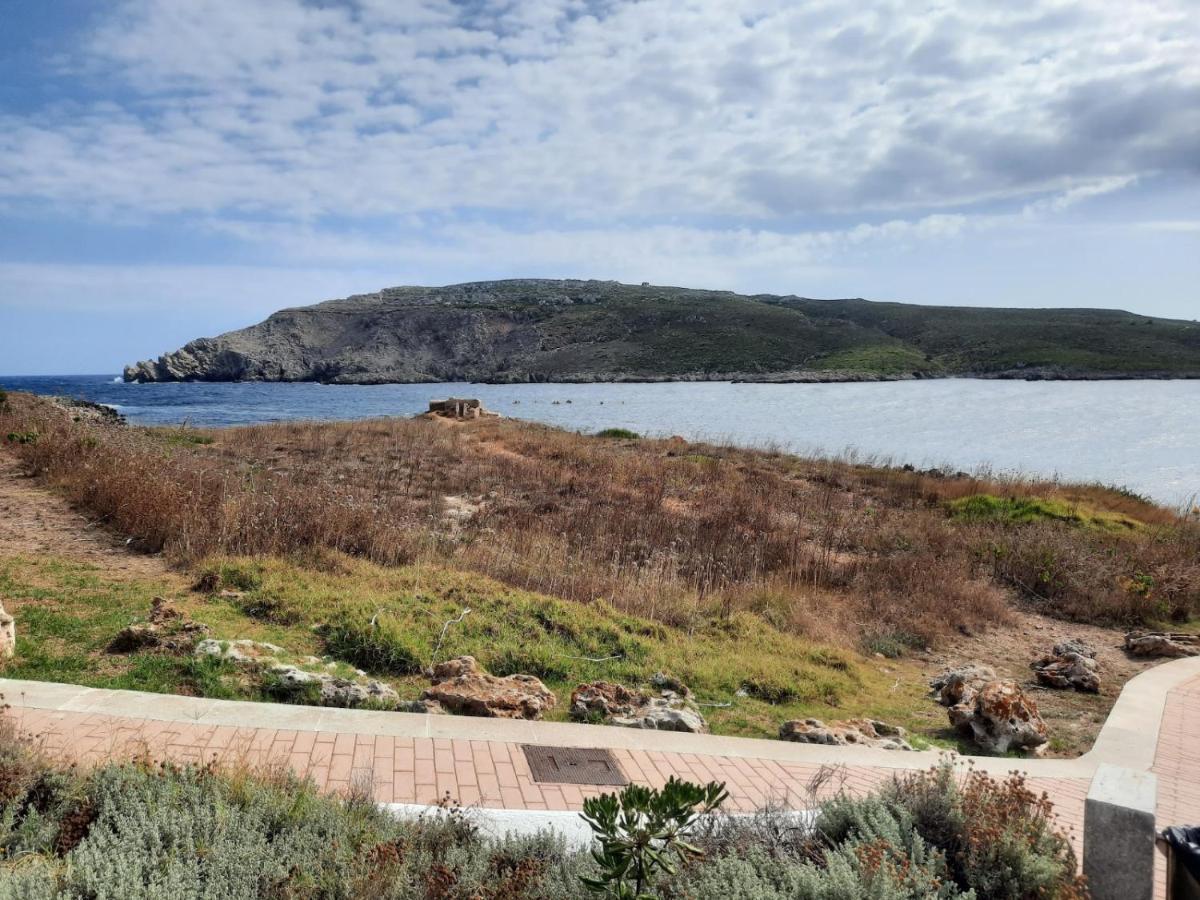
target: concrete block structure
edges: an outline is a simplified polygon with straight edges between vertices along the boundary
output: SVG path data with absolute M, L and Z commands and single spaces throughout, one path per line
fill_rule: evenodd
M 1154 895 L 1157 779 L 1153 773 L 1136 771 L 1109 764 L 1102 764 L 1097 768 L 1085 803 L 1083 868 L 1094 900 L 1152 900 Z

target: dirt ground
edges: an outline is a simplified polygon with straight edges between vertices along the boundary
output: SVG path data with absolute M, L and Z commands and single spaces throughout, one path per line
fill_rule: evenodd
M 127 578 L 161 576 L 168 571 L 162 558 L 131 551 L 122 539 L 104 528 L 103 524 L 77 512 L 65 501 L 39 485 L 22 471 L 20 464 L 10 453 L 0 451 L 0 554 L 49 554 L 98 566 L 108 575 Z
M 1089 749 L 1125 683 L 1135 675 L 1162 661 L 1130 658 L 1123 650 L 1123 630 L 1067 622 L 1019 609 L 1013 625 L 959 637 L 921 659 L 931 675 L 947 667 L 969 662 L 978 662 L 992 667 L 1000 676 L 1016 679 L 1037 703 L 1051 735 L 1051 746 L 1047 756 L 1077 756 Z M 1081 640 L 1097 650 L 1101 682 L 1100 694 L 1090 694 L 1044 687 L 1038 684 L 1030 667 L 1031 662 L 1054 645 L 1069 638 Z
M 905 659 L 900 666 L 906 676 L 927 679 L 946 667 L 974 661 L 989 665 L 1002 676 L 1017 679 L 1034 697 L 1053 737 L 1048 756 L 1075 756 L 1089 749 L 1126 680 L 1159 661 L 1134 660 L 1126 656 L 1122 649 L 1123 631 L 1065 622 L 1019 609 L 1012 625 L 958 637 L 930 652 Z M 130 550 L 123 539 L 74 509 L 67 503 L 23 473 L 15 457 L 0 450 L 0 555 L 45 553 L 94 565 L 108 576 L 118 578 L 159 578 L 170 572 L 163 558 Z M 1028 664 L 1056 642 L 1069 638 L 1081 639 L 1097 649 L 1103 689 L 1096 695 L 1044 688 L 1036 683 Z M 946 721 L 944 711 L 930 700 L 928 714 L 920 713 L 934 732 Z M 877 661 L 889 672 L 892 662 Z

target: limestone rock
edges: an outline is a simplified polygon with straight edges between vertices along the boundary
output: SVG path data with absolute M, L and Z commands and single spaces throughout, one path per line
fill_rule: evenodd
M 52 402 L 64 411 L 73 422 L 84 423 L 92 425 L 126 425 L 126 419 L 114 407 L 78 398 L 63 396 L 52 397 Z
M 597 681 L 578 685 L 572 693 L 570 700 L 570 714 L 573 719 L 585 721 L 594 718 L 606 719 L 619 715 L 631 715 L 633 710 L 646 704 L 650 698 L 642 692 L 630 689 L 622 685 L 609 682 Z
M 483 674 L 483 671 L 473 656 L 461 656 L 434 665 L 430 673 L 430 678 L 434 683 L 465 676 Z
M 687 698 L 691 697 L 691 691 L 682 681 L 666 673 L 660 671 L 651 676 L 650 680 L 650 684 L 657 689 L 663 692 L 670 692 L 679 695 L 680 697 Z
M 273 664 L 269 670 L 276 677 L 278 685 L 285 690 L 300 690 L 310 685 L 319 685 L 319 698 L 321 706 L 348 707 L 352 708 L 368 705 L 393 709 L 400 704 L 399 694 L 390 686 L 375 680 L 369 680 L 364 683 L 338 677 L 325 673 L 313 673 L 288 664 Z
M 1043 655 L 1031 663 L 1031 667 L 1034 671 L 1039 682 L 1047 686 L 1064 689 L 1073 688 L 1079 691 L 1097 693 L 1100 689 L 1100 681 L 1097 661 L 1095 657 L 1095 650 L 1082 641 L 1069 640 L 1055 645 L 1050 653 Z
M 950 707 L 948 711 L 951 724 L 963 733 L 968 735 L 984 750 L 999 754 L 1012 749 L 1036 750 L 1048 742 L 1047 729 L 1035 702 L 1024 693 L 1014 680 L 993 680 L 982 685 L 968 700 Z
M 882 749 L 910 751 L 914 749 L 905 739 L 906 733 L 902 728 L 872 719 L 855 719 L 833 722 L 827 725 L 817 718 L 786 721 L 780 727 L 780 738 L 787 741 L 835 746 L 856 745 Z
M 488 717 L 538 719 L 546 709 L 552 708 L 557 702 L 555 695 L 536 677 L 521 674 L 499 677 L 483 672 L 473 657 L 465 656 L 436 665 L 433 670 L 432 686 L 424 692 L 421 699 L 435 701 L 453 713 Z
M 11 614 L 7 613 L 2 604 L 0 604 L 0 659 L 13 657 L 15 653 L 16 636 L 15 619 Z
M 420 714 L 426 714 L 443 715 L 447 713 L 438 701 L 418 699 L 416 700 L 400 701 L 396 707 L 396 711 Z
M 1174 658 L 1200 655 L 1200 635 L 1182 633 L 1160 632 L 1142 632 L 1132 631 L 1125 635 L 1125 649 L 1131 655 L 1141 657 L 1165 657 Z
M 670 684 L 679 690 L 665 689 L 657 697 L 613 683 L 600 681 L 581 684 L 572 692 L 570 715 L 574 720 L 587 721 L 599 718 L 604 724 L 625 727 L 697 733 L 705 733 L 709 730 L 706 721 L 690 698 L 690 689 L 675 679 L 666 680 L 660 673 L 651 679 L 651 684 Z
M 225 641 L 210 638 L 199 642 L 195 647 L 195 655 L 212 656 L 240 664 L 255 665 L 267 659 L 284 653 L 284 649 L 273 644 L 245 639 Z
M 208 632 L 208 626 L 193 621 L 162 597 L 155 597 L 152 602 L 152 607 L 146 622 L 132 624 L 121 630 L 108 645 L 107 651 L 111 653 L 128 653 L 146 650 L 159 650 L 172 653 L 190 653 Z
M 681 704 L 666 697 L 651 698 L 648 704 L 639 711 L 636 717 L 631 720 L 625 720 L 619 717 L 613 719 L 610 724 L 627 727 L 693 733 L 706 733 L 708 729 L 707 722 L 692 704 Z
M 937 696 L 938 702 L 945 706 L 953 706 L 970 700 L 981 686 L 996 679 L 996 673 L 989 667 L 976 663 L 970 663 L 959 667 L 946 670 L 938 674 L 930 683 L 932 692 Z

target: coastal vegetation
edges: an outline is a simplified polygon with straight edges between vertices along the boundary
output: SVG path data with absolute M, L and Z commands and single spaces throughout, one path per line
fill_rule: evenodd
M 46 900 L 79 896 L 137 898 L 192 896 L 419 900 L 426 897 L 501 900 L 633 895 L 616 891 L 624 875 L 550 834 L 496 839 L 483 834 L 473 814 L 449 803 L 416 819 L 396 819 L 372 803 L 370 785 L 357 785 L 344 795 L 321 795 L 311 782 L 283 770 L 232 763 L 223 767 L 156 764 L 146 759 L 116 760 L 87 771 L 64 767 L 42 754 L 0 713 L 0 899 Z M 655 897 L 713 900 L 735 896 L 765 900 L 789 898 L 967 898 L 995 900 L 1036 896 L 1066 900 L 1086 896 L 1069 842 L 1046 803 L 1015 776 L 1002 781 L 944 766 L 898 779 L 861 798 L 842 792 L 829 772 L 809 787 L 817 810 L 810 820 L 772 809 L 748 818 L 704 813 L 703 801 L 719 806 L 719 784 L 707 790 L 688 785 L 591 801 L 596 825 L 617 849 L 625 842 L 619 820 L 608 821 L 603 812 L 619 802 L 638 813 L 662 809 L 665 829 L 686 823 L 686 850 L 671 847 L 664 856 L 646 855 L 648 876 L 637 882 Z
M 37 438 L 6 445 L 27 470 L 140 550 L 162 552 L 176 567 L 156 577 L 119 575 L 54 553 L 13 553 L 0 560 L 0 591 L 21 623 L 18 654 L 1 669 L 6 676 L 224 697 L 303 700 L 303 695 L 281 695 L 267 673 L 215 658 L 104 651 L 123 628 L 148 616 L 153 597 L 164 596 L 218 638 L 264 641 L 387 681 L 406 699 L 420 695 L 430 665 L 469 654 L 495 675 L 533 674 L 561 697 L 581 683 L 602 680 L 637 686 L 666 671 L 690 686 L 714 732 L 774 737 L 784 719 L 863 716 L 903 725 L 917 742 L 961 746 L 925 693 L 920 658 L 968 633 L 1004 626 L 1026 611 L 1117 627 L 1192 620 L 1200 609 L 1200 521 L 1120 490 L 887 467 L 851 460 L 821 460 L 672 439 L 611 439 L 506 420 L 391 419 L 349 423 L 291 423 L 214 430 L 145 428 L 78 421 L 50 401 L 12 393 L 0 430 Z M 547 717 L 565 718 L 566 704 L 558 704 Z
M 1200 377 L 1200 324 L 1111 310 L 939 307 L 849 299 L 825 300 L 583 280 L 514 279 L 434 287 L 399 287 L 275 313 L 262 323 L 213 338 L 201 338 L 172 353 L 125 368 L 126 381 L 315 381 L 348 383 L 487 381 L 492 382 L 661 380 L 824 381 L 958 376 L 1040 378 Z

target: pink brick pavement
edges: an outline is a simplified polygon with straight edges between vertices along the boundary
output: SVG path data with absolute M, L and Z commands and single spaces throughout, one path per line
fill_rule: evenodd
M 429 737 L 410 737 L 345 730 L 302 730 L 244 727 L 16 705 L 9 712 L 21 729 L 53 755 L 85 765 L 138 755 L 184 763 L 216 762 L 254 766 L 281 765 L 313 780 L 322 791 L 346 791 L 353 786 L 369 788 L 379 802 L 430 804 L 448 796 L 466 806 L 524 810 L 579 810 L 585 798 L 615 789 L 608 787 L 534 782 L 520 742 Z M 730 810 L 748 812 L 772 805 L 800 808 L 838 788 L 862 794 L 904 768 L 863 765 L 838 766 L 838 748 L 829 748 L 822 762 L 799 762 L 742 755 L 721 755 L 614 748 L 613 753 L 627 777 L 637 783 L 660 787 L 672 774 L 692 781 L 724 781 L 730 793 Z M 1200 823 L 1200 676 L 1173 687 L 1166 697 L 1152 769 L 1158 779 L 1158 817 L 1161 825 Z M 1046 777 L 1058 761 L 1038 761 L 1039 767 L 1012 760 L 1012 769 L 1029 768 L 1029 787 L 1047 793 L 1081 857 L 1084 803 L 1090 786 L 1089 772 L 1062 760 L 1062 777 Z M 816 774 L 834 765 L 834 776 L 814 796 L 808 787 Z M 669 737 L 661 734 L 657 743 L 669 745 Z M 1159 881 L 1162 896 L 1163 870 L 1160 864 Z

